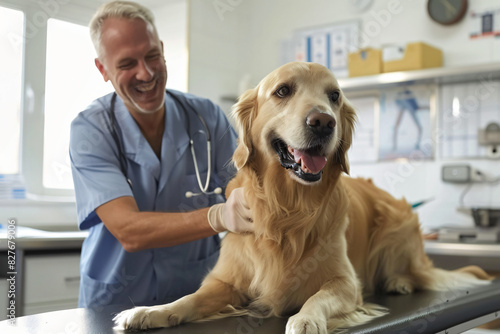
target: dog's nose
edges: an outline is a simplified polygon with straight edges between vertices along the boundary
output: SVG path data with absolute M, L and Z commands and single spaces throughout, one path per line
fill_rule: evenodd
M 313 132 L 317 135 L 321 137 L 325 137 L 331 135 L 336 125 L 335 119 L 329 114 L 317 111 L 313 111 L 308 115 L 306 119 L 306 123 Z

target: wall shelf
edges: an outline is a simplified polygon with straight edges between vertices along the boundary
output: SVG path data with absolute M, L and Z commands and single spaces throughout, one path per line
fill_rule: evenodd
M 348 92 L 374 90 L 384 87 L 396 86 L 403 84 L 436 84 L 455 83 L 475 81 L 488 81 L 500 79 L 500 62 L 493 63 L 454 67 L 445 67 L 411 71 L 393 72 L 361 77 L 338 79 L 339 84 L 344 92 Z

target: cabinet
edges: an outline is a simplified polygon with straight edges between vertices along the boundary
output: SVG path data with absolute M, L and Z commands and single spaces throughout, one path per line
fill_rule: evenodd
M 24 268 L 25 277 L 24 286 L 25 290 L 24 297 L 24 315 L 28 315 L 38 313 L 71 308 L 76 308 L 78 303 L 78 299 L 80 276 L 79 270 L 80 254 L 76 252 L 67 254 L 51 253 L 39 254 L 25 255 Z
M 15 317 L 72 308 L 76 308 L 78 303 L 80 275 L 79 269 L 81 246 L 88 232 L 48 232 L 18 227 L 15 245 Z M 12 271 L 7 265 L 7 245 L 5 236 L 0 235 L 0 309 L 7 310 L 8 301 L 7 273 Z M 0 312 L 0 320 L 4 320 L 6 316 L 5 312 Z

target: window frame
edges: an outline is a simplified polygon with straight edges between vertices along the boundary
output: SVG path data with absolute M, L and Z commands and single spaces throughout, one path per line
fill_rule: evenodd
M 23 176 L 27 192 L 33 197 L 58 197 L 69 198 L 74 197 L 74 190 L 47 188 L 43 187 L 43 159 L 44 137 L 44 106 L 46 65 L 47 23 L 50 18 L 57 19 L 86 26 L 94 12 L 95 8 L 85 7 L 80 4 L 71 3 L 67 0 L 54 0 L 42 2 L 11 0 L 0 0 L 0 6 L 11 9 L 22 11 L 25 17 L 24 28 L 21 90 L 21 123 L 20 162 L 19 174 Z
M 23 62 L 24 56 L 24 43 L 19 47 L 21 47 L 21 64 L 20 68 L 21 72 L 20 85 L 21 86 L 17 87 L 19 96 L 19 127 L 20 135 L 22 132 L 22 116 L 23 112 L 22 97 L 23 82 L 24 60 Z M 21 147 L 22 143 L 21 140 L 21 136 L 18 139 L 18 146 L 17 169 L 17 173 L 9 173 L 2 170 L 0 174 L 5 175 L 21 175 L 21 167 L 22 169 L 21 160 Z M 17 9 L 6 6 L 1 7 L 8 10 L 19 11 L 22 15 L 22 30 L 24 35 L 26 16 L 24 12 Z
M 64 189 L 46 188 L 43 184 L 43 171 L 44 133 L 45 119 L 44 119 L 46 71 L 47 23 L 50 18 L 56 19 L 80 25 L 87 26 L 99 3 L 93 1 L 87 2 L 83 0 L 46 0 L 42 1 L 22 0 L 0 0 L 0 6 L 11 9 L 22 11 L 25 17 L 24 24 L 22 71 L 21 88 L 21 126 L 19 174 L 24 178 L 27 194 L 30 199 L 66 202 L 74 200 L 74 189 Z M 185 66 L 186 78 L 184 91 L 187 91 L 188 69 L 188 56 L 187 49 L 188 39 L 185 37 L 186 48 L 183 61 Z M 158 9 L 162 12 L 162 7 L 148 6 L 153 10 Z M 186 15 L 189 7 L 188 3 L 184 2 Z M 188 33 L 187 26 L 188 22 L 186 17 L 186 34 Z

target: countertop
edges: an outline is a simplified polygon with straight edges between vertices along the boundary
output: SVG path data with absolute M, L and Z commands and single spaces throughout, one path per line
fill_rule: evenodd
M 66 249 L 78 249 L 82 246 L 83 241 L 88 235 L 88 231 L 64 231 L 58 232 L 46 231 L 20 226 L 16 226 L 15 230 L 15 238 L 9 240 L 14 242 L 15 248 L 17 250 L 25 250 Z M 0 229 L 0 251 L 11 249 L 7 243 L 10 233 L 7 226 L 3 225 Z

